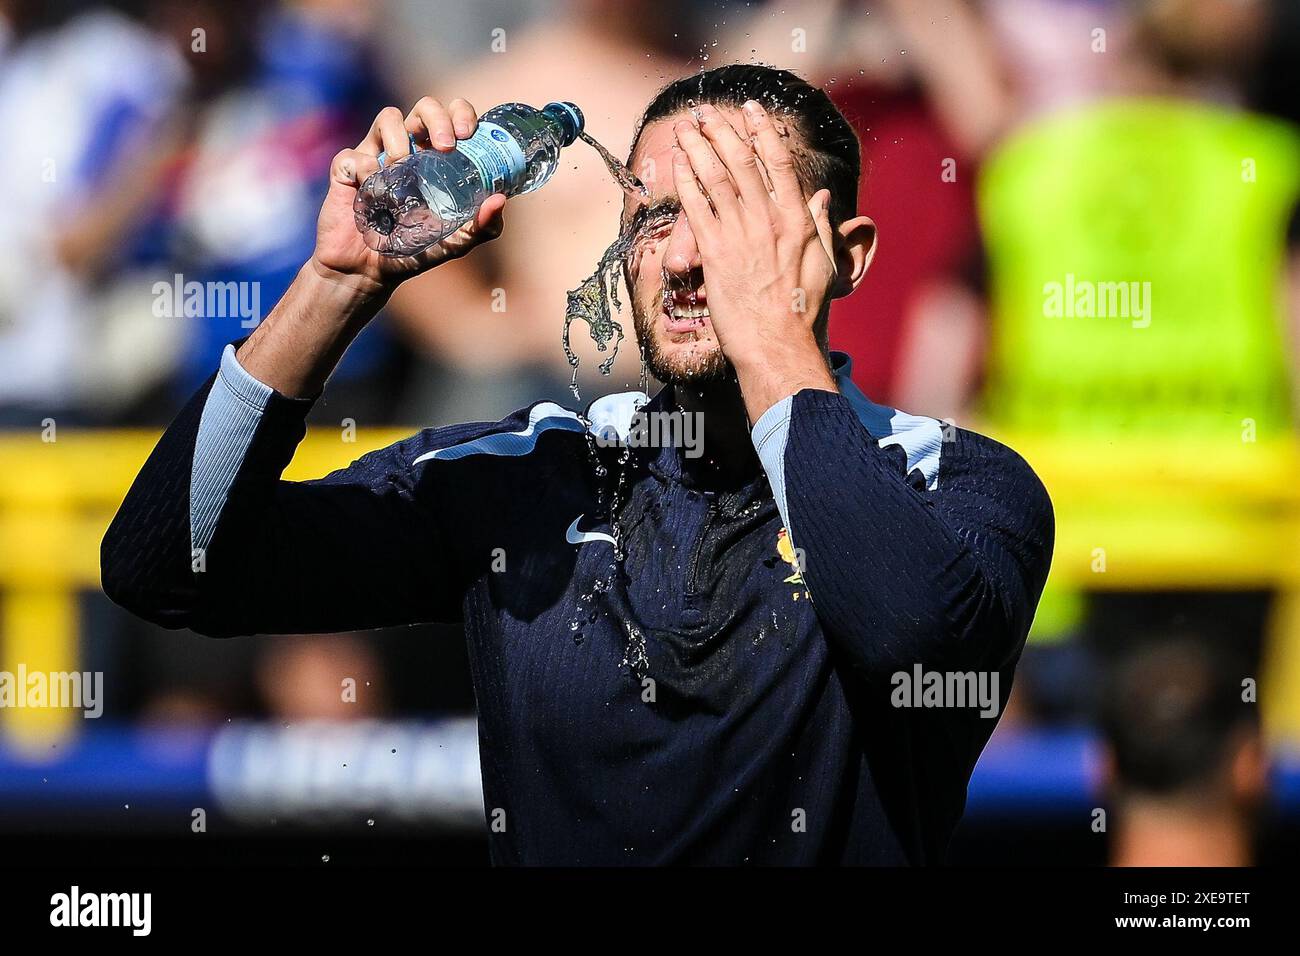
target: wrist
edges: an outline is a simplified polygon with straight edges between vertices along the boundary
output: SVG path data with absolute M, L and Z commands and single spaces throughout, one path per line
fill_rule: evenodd
M 750 423 L 757 422 L 766 411 L 785 398 L 808 388 L 833 392 L 838 391 L 827 356 L 810 333 L 806 338 L 791 339 L 765 351 L 748 356 L 740 356 L 731 360 L 736 371 Z
M 236 358 L 250 375 L 288 397 L 304 398 L 317 396 L 350 343 L 387 300 L 387 295 L 329 270 L 320 270 L 315 260 L 308 260 L 269 315 L 237 350 Z
M 321 296 L 325 301 L 333 302 L 352 311 L 359 311 L 376 302 L 375 311 L 387 301 L 394 288 L 377 279 L 355 273 L 345 273 L 322 264 L 314 254 L 300 271 L 299 275 L 313 290 L 314 294 Z

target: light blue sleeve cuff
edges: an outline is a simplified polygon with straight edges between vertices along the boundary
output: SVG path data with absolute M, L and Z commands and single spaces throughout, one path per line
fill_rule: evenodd
M 244 369 L 237 359 L 235 345 L 229 344 L 223 350 L 218 379 L 235 396 L 260 412 L 265 409 L 274 391 L 271 387 L 261 382 Z
M 260 421 L 274 391 L 248 373 L 237 361 L 233 345 L 226 345 L 219 371 L 202 411 L 192 464 L 190 498 L 191 538 L 192 551 L 200 552 L 209 546 L 232 485 L 250 447 Z
M 788 533 L 793 537 L 793 531 L 790 527 L 786 498 L 784 459 L 792 413 L 793 396 L 788 396 L 769 408 L 755 424 L 752 430 L 752 440 L 761 463 L 766 473 L 779 511 Z

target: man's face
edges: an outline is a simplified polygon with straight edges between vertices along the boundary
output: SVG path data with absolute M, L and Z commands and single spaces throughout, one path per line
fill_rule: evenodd
M 639 213 L 637 204 L 629 197 L 624 204 L 623 225 L 641 218 L 656 225 L 644 230 L 625 261 L 636 334 L 652 374 L 663 383 L 700 384 L 722 380 L 730 375 L 729 364 L 723 355 L 709 319 L 708 296 L 699 252 L 690 224 L 680 210 L 672 177 L 672 160 L 675 138 L 672 125 L 690 114 L 684 112 L 655 121 L 643 129 L 632 158 L 631 169 L 648 188 L 648 210 Z M 739 109 L 719 107 L 719 111 L 738 131 L 746 128 Z M 774 122 L 784 128 L 779 116 Z

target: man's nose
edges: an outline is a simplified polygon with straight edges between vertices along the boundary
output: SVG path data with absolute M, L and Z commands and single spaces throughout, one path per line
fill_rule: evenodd
M 675 278 L 684 279 L 694 272 L 702 268 L 702 262 L 697 244 L 692 230 L 684 215 L 677 219 L 670 234 L 664 255 L 663 264 L 666 271 Z

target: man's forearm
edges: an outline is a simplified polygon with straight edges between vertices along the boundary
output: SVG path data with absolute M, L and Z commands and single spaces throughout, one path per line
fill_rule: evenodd
M 289 398 L 309 398 L 318 395 L 350 343 L 386 302 L 388 295 L 385 290 L 364 288 L 349 279 L 332 274 L 308 260 L 272 311 L 236 353 L 240 364 L 253 377 Z

